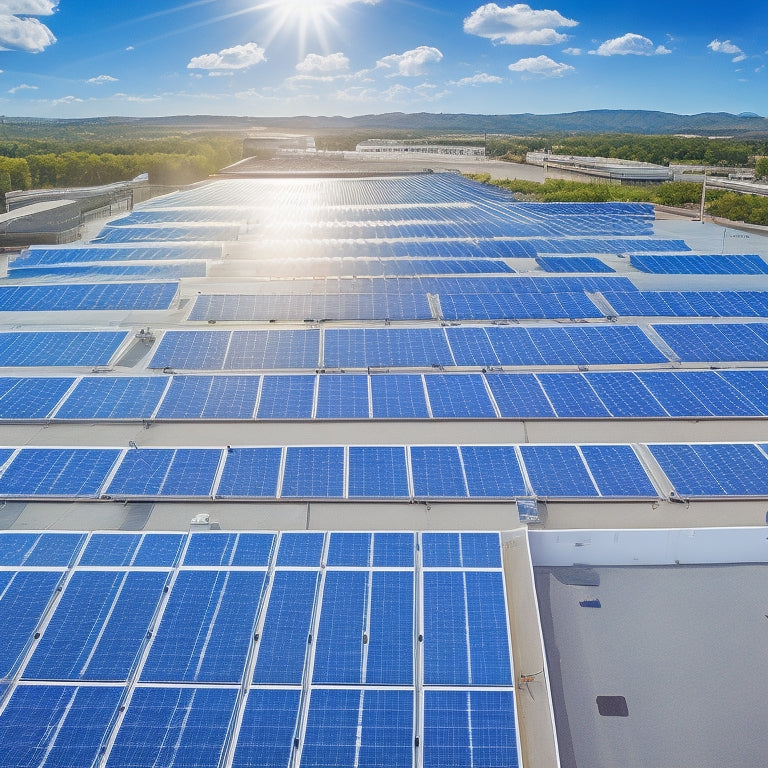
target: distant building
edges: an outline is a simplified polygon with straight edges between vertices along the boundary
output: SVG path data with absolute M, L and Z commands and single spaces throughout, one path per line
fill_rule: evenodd
M 529 152 L 526 156 L 526 164 L 543 166 L 547 178 L 563 179 L 613 185 L 647 185 L 658 184 L 673 180 L 673 173 L 668 167 L 659 165 L 612 158 L 557 155 L 544 152 Z
M 312 136 L 287 134 L 264 134 L 264 135 L 248 137 L 243 141 L 243 158 L 257 157 L 261 159 L 266 159 L 274 157 L 280 153 L 286 152 L 295 152 L 312 153 L 316 152 L 315 140 Z
M 358 153 L 387 155 L 398 154 L 444 155 L 462 157 L 485 158 L 485 147 L 476 146 L 420 144 L 390 140 L 371 139 L 360 143 L 355 147 Z

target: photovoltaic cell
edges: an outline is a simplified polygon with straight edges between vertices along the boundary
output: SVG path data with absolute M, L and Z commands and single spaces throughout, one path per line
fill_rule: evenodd
M 418 375 L 396 374 L 370 376 L 373 417 L 379 419 L 414 418 L 428 418 L 428 413 L 422 377 Z
M 48 417 L 75 380 L 74 378 L 10 377 L 1 377 L 0 382 L 0 419 L 12 420 L 17 419 L 43 419 Z
M 348 494 L 350 498 L 400 498 L 409 496 L 405 447 L 378 447 L 374 446 L 366 447 L 351 446 L 349 450 L 349 465 Z
M 229 376 L 173 376 L 170 386 L 158 410 L 157 419 L 253 419 L 260 380 L 260 376 L 236 375 Z
M 167 386 L 167 380 L 160 377 L 96 377 L 82 379 L 56 413 L 56 419 L 147 419 L 152 416 Z
M 163 336 L 153 357 L 149 364 L 148 368 L 163 368 L 195 370 L 218 370 L 222 369 L 230 340 L 230 333 L 222 331 L 166 331 Z
M 611 497 L 647 497 L 656 498 L 658 494 L 634 451 L 630 445 L 582 445 L 581 452 L 602 496 Z
M 279 375 L 277 376 L 264 376 L 258 410 L 257 417 L 261 419 L 309 419 L 312 415 L 316 376 L 298 375 Z
M 276 496 L 282 453 L 282 448 L 232 448 L 227 451 L 225 465 L 217 491 L 217 498 L 272 498 Z
M 344 449 L 340 447 L 289 447 L 286 452 L 285 468 L 281 492 L 282 497 L 293 498 L 341 498 L 344 492 Z
M 223 368 L 233 370 L 304 368 L 317 368 L 319 360 L 320 331 L 312 329 L 300 330 L 233 331 Z
M 102 332 L 68 331 L 46 332 L 16 332 L 0 333 L 0 367 L 65 366 L 104 366 L 108 365 L 118 348 L 128 336 L 127 331 Z
M 19 566 L 63 567 L 71 564 L 85 539 L 85 535 L 77 533 L 27 533 L 1 532 L 0 537 L 0 565 Z
M 134 691 L 106 764 L 111 768 L 153 768 L 160 765 L 170 768 L 185 768 L 189 766 L 216 766 L 222 756 L 228 729 L 237 698 L 237 688 L 170 688 L 137 687 Z
M 286 566 L 318 567 L 322 556 L 324 541 L 324 534 L 314 532 L 308 533 L 302 532 L 282 532 L 277 557 L 277 566 Z
M 328 566 L 339 566 L 369 568 L 372 552 L 372 532 L 332 532 L 330 538 L 326 562 Z
M 492 392 L 502 418 L 537 417 L 554 417 L 555 413 L 538 380 L 533 374 L 486 374 L 486 380 Z
M 317 418 L 342 419 L 367 419 L 369 414 L 368 391 L 368 377 L 363 375 L 344 375 L 326 374 L 318 378 Z
M 142 537 L 139 533 L 131 534 L 93 533 L 90 537 L 85 549 L 78 562 L 82 566 L 126 566 L 131 564 Z
M 591 497 L 599 495 L 575 446 L 565 445 L 521 445 L 520 450 L 532 489 L 537 496 L 564 497 Z
M 414 494 L 418 498 L 451 498 L 468 496 L 462 466 L 457 446 L 415 446 L 410 449 Z
M 374 534 L 374 552 L 373 563 L 374 567 L 401 567 L 412 568 L 414 563 L 414 557 L 415 541 L 413 533 L 397 532 L 379 532 Z
M 179 556 L 184 539 L 183 534 L 171 533 L 145 533 L 132 564 L 137 567 L 150 566 L 169 567 L 175 565 Z
M 631 372 L 606 372 L 594 373 L 590 372 L 583 375 L 586 380 L 614 417 L 663 417 L 668 415 L 665 409 L 635 374 Z
M 462 446 L 460 448 L 469 494 L 473 498 L 508 498 L 528 495 L 515 450 L 513 446 Z
M 495 418 L 496 414 L 485 386 L 482 375 L 471 375 L 430 374 L 425 376 L 425 380 L 432 414 L 434 418 Z

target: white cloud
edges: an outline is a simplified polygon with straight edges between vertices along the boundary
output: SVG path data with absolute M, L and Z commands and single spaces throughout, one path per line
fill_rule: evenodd
M 50 105 L 51 104 L 55 106 L 64 104 L 83 103 L 83 99 L 70 95 L 63 97 L 50 101 Z
M 235 73 L 231 70 L 212 70 L 208 72 L 208 77 L 233 77 Z
M 649 39 L 643 36 L 633 33 L 628 33 L 623 36 L 605 41 L 595 50 L 588 53 L 601 56 L 628 55 L 642 55 L 646 56 L 671 54 L 671 51 L 662 45 L 657 46 Z
M 130 45 L 125 48 L 125 51 L 130 51 L 128 52 L 135 50 L 134 46 Z
M 98 76 L 90 78 L 86 82 L 93 84 L 101 84 L 113 82 L 118 82 L 118 79 L 106 74 L 103 74 Z
M 583 52 L 581 48 L 567 48 L 562 51 L 564 54 L 578 56 L 582 54 Z
M 377 68 L 395 69 L 391 76 L 398 75 L 413 77 L 423 75 L 427 64 L 440 62 L 444 56 L 437 48 L 426 46 L 420 46 L 400 54 L 392 54 L 377 60 Z
M 0 14 L 0 50 L 20 50 L 32 53 L 42 52 L 47 47 L 57 41 L 49 28 L 36 19 L 27 17 L 21 18 L 14 15 Z
M 383 102 L 391 103 L 393 102 L 406 104 L 438 101 L 447 95 L 447 91 L 438 91 L 436 86 L 429 83 L 423 83 L 412 88 L 401 84 L 396 84 L 384 90 L 359 86 L 352 86 L 346 89 L 336 91 L 335 98 L 340 101 L 361 103 L 366 102 L 376 103 Z
M 733 63 L 737 63 L 746 59 L 747 57 L 743 51 L 729 40 L 721 41 L 717 39 L 714 39 L 706 46 L 713 51 L 735 56 L 732 60 Z
M 0 0 L 0 14 L 4 14 L 28 16 L 43 16 L 52 15 L 57 9 L 59 0 Z
M 312 53 L 308 54 L 303 61 L 299 62 L 296 66 L 296 70 L 303 73 L 324 72 L 337 72 L 349 69 L 349 59 L 342 52 L 338 52 L 324 56 Z
M 486 84 L 496 84 L 504 82 L 501 77 L 484 73 L 479 73 L 472 76 L 465 77 L 450 84 L 461 87 L 468 86 L 474 86 Z
M 247 69 L 259 63 L 266 61 L 265 49 L 254 42 L 243 44 L 221 50 L 217 53 L 208 53 L 192 58 L 186 66 L 190 69 L 221 70 L 240 70 Z
M 30 85 L 21 83 L 17 86 L 13 87 L 8 90 L 8 93 L 13 94 L 17 93 L 18 91 L 25 90 L 38 90 L 38 86 Z
M 561 43 L 567 39 L 567 35 L 557 32 L 556 28 L 577 26 L 579 22 L 565 17 L 556 10 L 535 10 L 526 4 L 517 4 L 503 8 L 495 3 L 489 3 L 478 8 L 464 19 L 464 32 L 490 39 L 496 44 L 523 45 L 549 45 Z
M 523 58 L 508 66 L 511 71 L 520 72 L 548 77 L 560 77 L 564 74 L 576 70 L 573 66 L 563 63 L 559 63 L 544 55 L 541 55 L 537 57 Z

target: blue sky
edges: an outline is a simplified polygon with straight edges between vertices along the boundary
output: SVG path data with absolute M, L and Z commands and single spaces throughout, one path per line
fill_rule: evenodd
M 198 0 L 182 3 L 165 0 L 0 0 L 0 113 L 15 116 L 74 117 L 116 115 L 223 114 L 265 116 L 298 115 L 353 115 L 388 112 L 550 113 L 592 109 L 654 109 L 688 114 L 709 111 L 768 113 L 768 7 L 765 1 L 648 0 L 644 2 L 548 0 L 533 5 L 436 0 Z

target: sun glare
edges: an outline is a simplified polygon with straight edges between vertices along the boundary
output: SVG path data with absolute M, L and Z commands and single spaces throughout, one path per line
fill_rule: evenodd
M 346 4 L 345 0 L 269 0 L 256 7 L 270 11 L 268 31 L 264 43 L 268 44 L 283 32 L 296 31 L 300 56 L 306 54 L 307 39 L 311 36 L 317 39 L 323 49 L 328 49 L 327 35 L 330 27 L 338 25 L 332 12 Z

